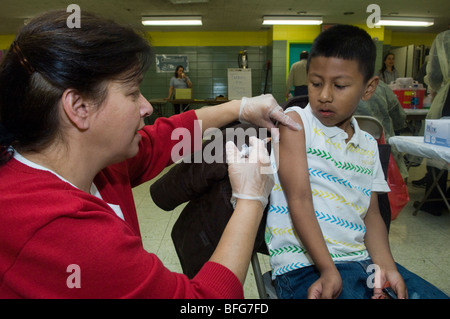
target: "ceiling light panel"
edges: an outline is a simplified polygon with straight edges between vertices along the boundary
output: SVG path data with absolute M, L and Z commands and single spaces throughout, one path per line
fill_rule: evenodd
M 185 4 L 202 3 L 206 3 L 210 0 L 170 0 L 171 3 L 176 4 Z
M 434 25 L 434 21 L 433 19 L 423 18 L 402 18 L 398 17 L 394 18 L 390 17 L 381 17 L 381 18 L 378 23 L 375 23 L 375 25 L 386 26 L 398 26 L 419 27 L 428 27 Z
M 263 19 L 263 25 L 319 25 L 323 23 L 323 20 L 321 16 L 264 16 Z
M 142 16 L 142 24 L 148 26 L 198 26 L 202 25 L 202 16 Z

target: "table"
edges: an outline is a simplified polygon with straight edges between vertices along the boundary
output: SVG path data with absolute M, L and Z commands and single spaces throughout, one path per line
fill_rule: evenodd
M 193 104 L 197 104 L 216 105 L 221 104 L 227 102 L 229 102 L 229 100 L 225 99 L 200 99 L 174 99 L 172 100 L 168 100 L 167 102 L 174 104 L 189 104 L 189 105 Z
M 422 122 L 426 117 L 428 113 L 429 109 L 404 109 L 404 110 L 406 114 L 406 122 L 413 135 L 419 135 L 420 131 L 422 127 Z
M 446 190 L 442 190 L 439 185 L 438 182 L 445 170 L 450 170 L 450 148 L 426 143 L 425 144 L 423 136 L 396 136 L 389 138 L 388 144 L 395 145 L 398 151 L 407 153 L 409 154 L 427 159 L 427 165 L 431 166 L 432 168 L 433 183 L 425 194 L 419 205 L 412 214 L 415 216 L 423 204 L 428 198 L 429 195 L 434 188 L 437 188 L 441 196 L 449 211 L 450 211 L 450 206 L 445 194 Z
M 209 105 L 216 105 L 221 104 L 230 101 L 226 99 L 171 99 L 173 100 L 165 99 L 150 99 L 149 101 L 152 106 L 154 110 L 154 114 L 158 116 L 159 117 L 163 117 L 164 115 L 164 105 L 167 103 L 175 104 L 202 105 L 200 104 Z
M 154 110 L 154 113 L 159 117 L 163 117 L 163 105 L 167 103 L 169 101 L 166 99 L 150 99 L 149 101 L 152 106 Z
M 429 109 L 404 109 L 404 110 L 406 114 L 406 120 L 424 120 L 429 111 Z

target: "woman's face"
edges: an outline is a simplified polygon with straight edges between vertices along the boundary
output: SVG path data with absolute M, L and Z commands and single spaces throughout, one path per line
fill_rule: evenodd
M 144 127 L 144 118 L 150 115 L 153 111 L 151 104 L 141 94 L 138 81 L 131 83 L 125 83 L 118 81 L 110 81 L 107 88 L 107 96 L 103 103 L 98 107 L 98 110 L 94 116 L 95 120 L 94 131 L 93 137 L 98 156 L 105 156 L 105 164 L 110 165 L 110 164 L 119 162 L 137 155 L 139 148 L 139 141 L 142 139 L 138 131 Z
M 184 68 L 180 67 L 179 69 L 178 67 L 177 73 L 177 77 L 180 78 L 181 78 L 183 73 L 184 73 Z
M 395 60 L 395 59 L 394 55 L 390 54 L 386 57 L 385 62 L 386 67 L 390 67 L 394 66 Z

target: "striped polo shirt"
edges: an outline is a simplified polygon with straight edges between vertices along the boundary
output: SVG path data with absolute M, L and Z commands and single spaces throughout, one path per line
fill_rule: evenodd
M 314 210 L 330 254 L 334 261 L 342 261 L 363 260 L 369 257 L 368 253 L 364 244 L 365 229 L 364 218 L 370 203 L 371 191 L 386 192 L 390 190 L 385 180 L 378 154 L 377 141 L 369 134 L 361 130 L 353 117 L 352 122 L 355 132 L 349 143 L 344 142 L 349 137 L 345 131 L 337 127 L 328 127 L 322 124 L 313 114 L 309 104 L 303 109 L 296 107 L 291 107 L 285 112 L 294 111 L 300 115 L 303 123 L 307 153 L 307 157 Z M 270 259 L 274 277 L 299 268 L 312 265 L 313 261 L 300 240 L 294 229 L 286 199 L 280 184 L 278 174 L 275 174 L 275 184 L 270 197 L 270 208 L 268 213 L 265 237 L 270 255 Z M 271 161 L 274 166 L 274 157 L 272 152 Z

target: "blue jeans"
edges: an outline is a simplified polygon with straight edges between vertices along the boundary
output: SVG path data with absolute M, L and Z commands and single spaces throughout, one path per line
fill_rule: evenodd
M 366 270 L 370 264 L 373 264 L 372 259 L 362 261 L 340 262 L 335 263 L 335 264 L 341 276 L 343 284 L 342 291 L 338 299 L 370 299 L 373 295 L 373 288 L 369 288 L 366 281 L 372 272 L 367 273 Z M 276 277 L 275 281 L 275 285 L 278 298 L 283 299 L 307 299 L 307 289 L 319 278 L 320 274 L 314 266 L 309 266 L 292 271 Z M 397 265 L 398 270 L 404 280 L 408 290 L 408 297 L 411 299 L 450 299 L 447 295 L 431 284 L 398 264 Z

